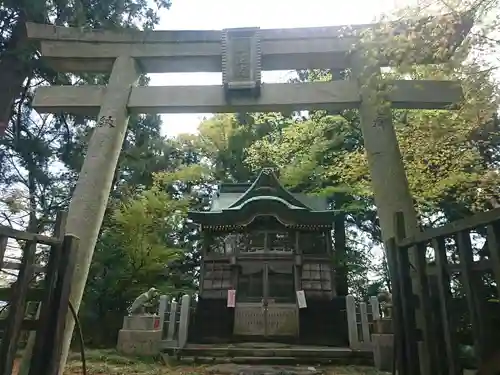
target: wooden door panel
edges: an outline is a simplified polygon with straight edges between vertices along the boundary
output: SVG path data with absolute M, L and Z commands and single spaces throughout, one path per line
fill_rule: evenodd
M 265 336 L 265 312 L 262 303 L 240 303 L 242 302 L 236 304 L 235 310 L 234 333 L 235 335 L 244 336 Z
M 238 283 L 239 295 L 237 290 L 237 300 L 235 308 L 234 334 L 238 336 L 255 336 L 264 337 L 287 336 L 293 337 L 298 335 L 299 327 L 298 309 L 295 300 L 295 287 L 292 262 L 282 262 L 271 264 L 266 262 L 259 272 L 240 274 Z M 257 297 L 262 300 L 257 302 Z
M 281 303 L 277 304 L 270 303 L 265 311 L 267 315 L 266 320 L 267 325 L 266 330 L 266 336 L 298 336 L 298 310 L 296 304 L 285 304 Z

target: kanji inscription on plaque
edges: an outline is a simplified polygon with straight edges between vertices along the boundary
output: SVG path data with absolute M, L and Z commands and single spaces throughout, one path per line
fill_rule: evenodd
M 260 37 L 258 28 L 241 28 L 239 29 L 229 29 L 223 30 L 222 43 L 222 61 L 223 83 L 227 93 L 236 92 L 234 91 L 251 93 L 258 96 L 261 83 L 261 58 Z

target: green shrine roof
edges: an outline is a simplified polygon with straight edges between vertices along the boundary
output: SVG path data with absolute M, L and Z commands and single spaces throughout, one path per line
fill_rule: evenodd
M 267 168 L 262 170 L 256 180 L 251 184 L 247 183 L 233 184 L 223 184 L 219 187 L 219 191 L 212 201 L 212 205 L 209 211 L 191 211 L 188 216 L 195 222 L 208 226 L 245 226 L 252 222 L 257 216 L 268 215 L 275 216 L 279 221 L 288 226 L 331 226 L 333 219 L 334 213 L 328 209 L 327 201 L 325 198 L 293 193 L 284 188 L 278 180 L 272 169 Z
M 305 194 L 301 193 L 291 193 L 295 198 L 314 211 L 320 211 L 327 210 L 328 205 L 326 199 L 319 197 L 309 196 Z M 234 193 L 232 192 L 228 193 L 220 192 L 218 197 L 215 198 L 212 203 L 211 211 L 220 211 L 229 207 L 239 199 L 242 195 L 242 193 Z M 248 188 L 252 185 L 248 184 Z

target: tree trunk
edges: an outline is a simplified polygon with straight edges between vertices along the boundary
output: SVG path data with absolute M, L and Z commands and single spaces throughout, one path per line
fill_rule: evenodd
M 37 210 L 36 191 L 37 187 L 36 183 L 35 174 L 36 165 L 34 165 L 33 160 L 26 160 L 28 165 L 27 167 L 28 171 L 28 180 L 29 202 L 29 220 L 27 232 L 38 233 L 39 229 L 38 220 L 36 214 Z M 36 337 L 36 330 L 34 331 L 30 331 L 24 352 L 22 357 L 19 371 L 19 375 L 28 375 L 33 349 Z M 40 304 L 39 304 L 36 312 L 35 319 L 38 319 L 40 311 Z
M 340 212 L 335 215 L 334 222 L 334 238 L 335 260 L 335 275 L 336 293 L 340 296 L 346 296 L 348 293 L 348 279 L 346 263 L 346 239 L 345 216 L 344 212 Z M 336 202 L 336 206 L 341 206 L 341 202 Z

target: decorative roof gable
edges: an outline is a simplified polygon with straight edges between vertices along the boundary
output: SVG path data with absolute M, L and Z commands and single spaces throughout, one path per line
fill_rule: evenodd
M 255 218 L 261 216 L 274 216 L 283 224 L 288 227 L 301 228 L 331 228 L 333 221 L 334 212 L 328 209 L 326 198 L 291 193 L 281 185 L 272 169 L 267 168 L 262 170 L 253 183 L 227 184 L 221 185 L 209 211 L 189 211 L 188 217 L 195 222 L 213 229 L 222 230 L 232 230 L 237 227 L 243 228 L 252 223 Z
M 248 202 L 263 199 L 277 200 L 282 202 L 291 209 L 301 209 L 311 211 L 311 208 L 307 206 L 284 188 L 278 180 L 274 172 L 271 168 L 264 168 L 254 182 L 243 195 L 228 207 L 227 209 L 239 209 Z

